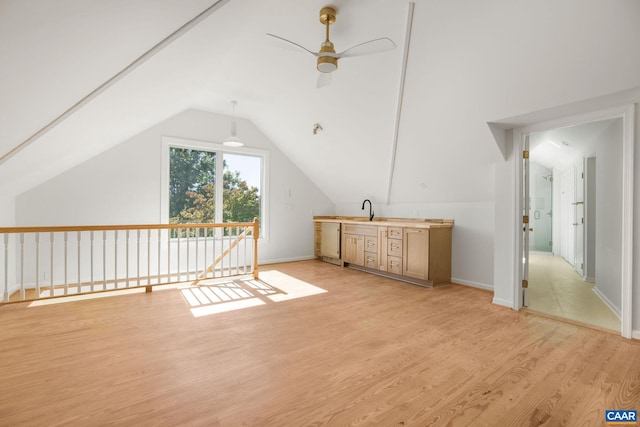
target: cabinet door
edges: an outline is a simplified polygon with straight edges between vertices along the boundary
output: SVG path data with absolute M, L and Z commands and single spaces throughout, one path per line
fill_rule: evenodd
M 429 280 L 429 229 L 404 228 L 404 246 L 403 263 L 404 275 L 414 278 L 424 280 Z
M 343 261 L 355 265 L 364 266 L 364 236 L 359 235 L 345 234 L 344 237 L 344 252 Z
M 320 251 L 322 256 L 336 259 L 340 258 L 340 223 L 324 222 L 326 223 L 322 223 L 321 232 L 321 240 Z

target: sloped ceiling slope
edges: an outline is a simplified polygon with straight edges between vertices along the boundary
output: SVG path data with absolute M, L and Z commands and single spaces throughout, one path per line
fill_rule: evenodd
M 316 0 L 232 0 L 22 151 L 0 165 L 0 191 L 17 194 L 189 107 L 229 115 L 231 99 L 238 100 L 237 116 L 251 120 L 336 203 L 356 203 L 366 197 L 378 203 L 493 201 L 492 163 L 502 160 L 486 122 L 640 86 L 640 57 L 634 48 L 640 37 L 640 1 L 577 0 L 528 2 L 507 0 L 472 1 L 416 0 L 394 173 L 388 190 L 409 1 L 392 0 L 341 0 L 331 3 L 338 8 L 337 22 L 331 27 L 331 38 L 339 51 L 372 38 L 391 37 L 399 47 L 377 55 L 342 59 L 329 87 L 316 89 L 315 57 L 265 36 L 272 32 L 316 51 L 325 37 L 317 13 L 328 2 Z M 215 2 L 190 0 L 92 2 L 60 0 L 54 9 L 47 0 L 15 1 L 0 2 L 2 52 L 3 74 L 0 110 L 1 153 L 13 147 L 200 11 Z M 313 136 L 313 123 L 319 123 L 324 130 Z
M 252 120 L 328 194 L 337 197 L 352 187 L 359 198 L 363 187 L 384 187 L 386 178 L 378 172 L 380 162 L 387 169 L 393 127 L 401 57 L 400 49 L 377 55 L 343 59 L 330 87 L 316 89 L 315 58 L 302 50 L 294 50 L 267 37 L 267 31 L 293 40 L 315 51 L 324 39 L 324 28 L 317 15 L 324 2 L 233 0 L 228 3 L 30 145 L 0 165 L 0 191 L 18 193 L 126 139 L 152 125 L 187 108 L 197 108 L 229 114 L 231 98 L 238 100 L 237 116 Z M 3 151 L 18 143 L 126 64 L 137 55 L 209 4 L 182 2 L 164 2 L 165 13 L 152 12 L 156 6 L 148 4 L 147 13 L 128 12 L 124 6 L 105 11 L 92 10 L 93 3 L 70 3 L 62 9 L 85 8 L 84 12 L 77 12 L 77 21 L 66 17 L 51 33 L 65 33 L 66 28 L 94 28 L 111 32 L 112 36 L 92 35 L 111 40 L 104 49 L 113 51 L 110 57 L 102 58 L 100 48 L 90 44 L 92 34 L 64 38 L 65 46 L 58 49 L 65 55 L 63 63 L 37 90 L 29 85 L 48 73 L 42 68 L 23 78 L 13 74 L 10 80 L 26 81 L 23 88 L 11 97 L 18 100 L 24 92 L 30 97 L 13 119 L 31 115 L 31 106 L 38 105 L 39 114 L 7 126 L 12 130 L 4 139 Z M 390 37 L 401 45 L 407 3 L 388 1 L 337 1 L 338 21 L 332 27 L 331 38 L 339 51 L 361 42 L 379 37 Z M 137 37 L 137 31 L 122 24 L 116 32 L 109 29 L 103 16 L 111 16 L 114 24 L 122 13 L 126 22 L 155 21 L 155 15 L 171 15 L 172 9 L 184 4 L 190 6 L 170 22 L 156 22 L 154 37 Z M 34 53 L 44 66 L 53 60 L 44 48 Z M 312 127 L 317 121 L 325 130 L 314 138 Z M 79 70 L 74 64 L 85 61 L 92 63 Z M 127 39 L 133 39 L 137 49 L 127 46 Z M 3 105 L 3 112 L 11 109 L 11 105 Z M 93 21 L 106 24 L 102 28 Z
M 114 0 L 106 2 L 89 2 L 82 0 L 34 1 L 4 0 L 0 2 L 0 122 L 0 158 L 6 154 L 141 55 L 160 40 L 166 37 L 210 4 L 212 0 L 193 0 L 178 2 L 171 0 Z M 67 153 L 48 136 L 37 141 L 32 149 L 0 165 L 0 191 L 17 193 L 64 169 L 74 163 L 85 159 L 86 155 L 102 149 L 83 134 L 83 128 L 91 127 L 92 123 L 85 123 L 65 136 L 68 140 Z M 110 122 L 113 129 L 118 123 Z

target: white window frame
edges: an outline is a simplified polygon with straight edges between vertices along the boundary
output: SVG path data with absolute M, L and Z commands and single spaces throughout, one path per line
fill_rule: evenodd
M 216 166 L 217 174 L 222 175 L 224 154 L 233 154 L 253 156 L 261 158 L 262 170 L 260 194 L 261 200 L 260 237 L 269 240 L 268 201 L 269 185 L 268 181 L 269 173 L 269 151 L 245 147 L 228 147 L 221 144 L 212 142 L 166 136 L 162 136 L 161 182 L 160 211 L 160 223 L 169 224 L 169 199 L 170 147 L 216 152 Z M 222 206 L 222 192 L 216 191 L 216 206 Z M 216 222 L 221 221 L 222 209 L 216 209 Z

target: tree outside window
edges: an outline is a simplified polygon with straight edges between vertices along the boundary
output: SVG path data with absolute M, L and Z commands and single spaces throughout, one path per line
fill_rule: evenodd
M 261 208 L 261 188 L 262 163 L 260 157 L 226 153 L 219 153 L 200 150 L 170 147 L 169 198 L 169 222 L 173 224 L 186 223 L 243 222 L 251 222 L 255 217 L 260 218 Z M 216 211 L 216 193 L 221 191 L 223 204 L 220 211 Z M 218 175 L 216 166 L 220 167 L 220 154 L 222 158 L 222 174 Z

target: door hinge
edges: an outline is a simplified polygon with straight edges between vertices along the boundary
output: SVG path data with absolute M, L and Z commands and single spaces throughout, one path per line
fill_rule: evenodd
M 524 279 L 522 281 L 522 288 L 528 288 L 528 280 Z
M 584 265 L 585 264 L 581 263 L 581 267 L 579 268 L 584 269 Z
M 529 152 L 530 151 L 526 150 L 524 151 L 523 152 L 523 159 L 528 159 L 529 157 Z
M 529 217 L 528 215 L 524 215 L 523 218 L 523 224 L 528 224 L 529 222 Z

